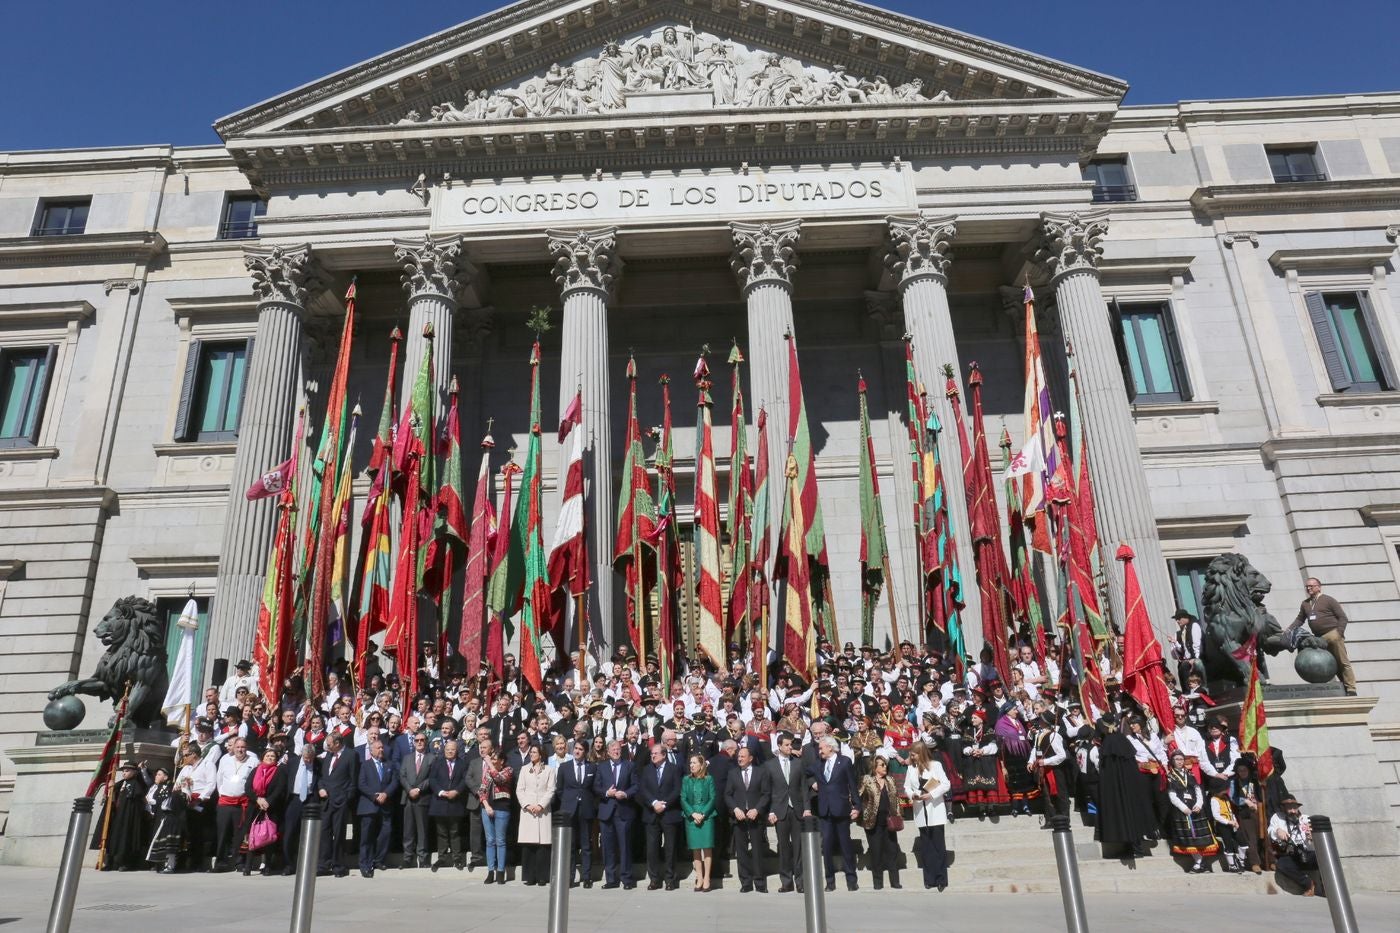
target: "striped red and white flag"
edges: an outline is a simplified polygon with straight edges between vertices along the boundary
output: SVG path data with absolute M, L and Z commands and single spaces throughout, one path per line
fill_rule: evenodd
M 697 649 L 718 669 L 725 670 L 727 658 L 720 558 L 720 540 L 716 469 L 713 447 L 711 381 L 706 359 L 703 355 L 698 360 L 694 375 L 698 391 L 698 406 L 696 486 L 694 505 L 695 556 L 697 568 Z
M 584 430 L 573 430 L 582 424 L 581 391 L 568 407 L 559 428 L 559 435 L 562 440 L 572 433 L 573 438 L 565 471 L 564 497 L 558 517 L 548 562 L 548 578 L 553 597 L 551 628 L 559 632 L 569 598 L 584 594 L 591 583 L 587 557 L 584 492 Z

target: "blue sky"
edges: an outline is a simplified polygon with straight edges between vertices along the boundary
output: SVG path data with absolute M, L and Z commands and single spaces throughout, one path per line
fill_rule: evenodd
M 210 126 L 214 119 L 501 6 L 491 0 L 239 0 L 231 3 L 205 0 L 48 0 L 38 3 L 7 0 L 0 14 L 0 150 L 164 143 L 197 144 L 218 142 Z M 1115 76 L 1132 84 L 1128 103 L 1157 103 L 1188 99 L 1400 90 L 1400 63 L 1394 51 L 1400 32 L 1400 0 L 1334 0 L 1333 4 L 1299 0 L 1121 0 L 1117 3 L 1052 3 L 1045 0 L 961 0 L 886 0 L 878 5 Z

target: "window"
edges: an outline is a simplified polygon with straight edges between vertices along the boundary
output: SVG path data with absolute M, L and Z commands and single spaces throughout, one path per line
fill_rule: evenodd
M 1168 561 L 1169 573 L 1172 579 L 1178 607 L 1192 613 L 1198 618 L 1204 618 L 1202 611 L 1202 597 L 1206 572 L 1214 557 L 1204 557 L 1202 558 L 1181 558 Z
M 1082 168 L 1082 179 L 1095 183 L 1091 199 L 1096 203 L 1128 202 L 1137 201 L 1136 187 L 1131 183 L 1126 158 L 1095 160 Z
M 195 341 L 191 344 L 183 383 L 177 420 L 176 441 L 225 441 L 236 439 L 246 379 L 247 363 L 253 344 L 251 340 L 211 343 Z
M 1327 177 L 1322 169 L 1315 146 L 1297 146 L 1295 147 L 1268 147 L 1266 151 L 1274 181 L 1278 183 L 1327 181 Z
M 231 195 L 227 201 L 219 232 L 219 239 L 230 239 L 253 238 L 258 237 L 257 220 L 266 214 L 266 202 L 254 195 Z
M 202 681 L 208 634 L 208 624 L 211 599 L 207 597 L 194 597 L 198 611 L 197 626 L 194 632 L 190 703 L 198 705 L 203 693 Z M 184 629 L 177 624 L 188 598 L 163 597 L 156 600 L 157 613 L 165 622 L 166 630 L 167 674 L 172 673 L 177 661 Z M 193 715 L 201 715 L 197 705 Z
M 84 233 L 91 201 L 90 198 L 80 199 L 46 201 L 42 203 L 39 220 L 34 231 L 34 236 L 56 236 L 79 235 Z
M 1131 401 L 1150 403 L 1190 401 L 1191 395 L 1170 307 L 1167 302 L 1120 305 L 1115 298 L 1113 306 L 1117 335 L 1120 341 L 1120 358 Z
M 51 375 L 53 370 L 56 346 L 33 348 L 0 348 L 0 447 L 9 448 L 37 445 Z
M 1363 292 L 1344 292 L 1340 293 L 1308 293 L 1304 298 L 1333 391 L 1337 392 L 1394 390 L 1398 386 L 1388 355 L 1383 350 L 1379 337 L 1380 330 L 1369 296 Z

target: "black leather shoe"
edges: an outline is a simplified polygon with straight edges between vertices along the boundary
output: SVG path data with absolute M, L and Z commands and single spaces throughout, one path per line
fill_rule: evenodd
M 902 890 L 902 884 L 897 880 L 890 880 L 890 888 L 898 890 Z
M 746 883 L 741 885 L 740 892 L 741 894 L 750 893 L 752 892 L 754 886 L 750 883 Z
M 624 890 L 632 890 L 636 888 L 636 882 L 624 882 L 622 886 Z
M 679 886 L 678 882 L 674 881 L 667 881 L 665 884 L 665 889 L 669 891 L 677 890 Z
M 620 882 L 605 882 L 602 886 L 604 890 L 611 890 L 616 889 L 620 887 Z
M 281 876 L 292 876 L 296 874 L 296 868 L 293 866 L 285 866 L 281 871 Z
M 794 885 L 790 884 L 783 884 L 778 888 L 778 893 L 791 893 L 795 890 Z
M 859 890 L 858 881 L 854 880 L 847 880 L 847 891 L 855 891 Z
M 593 886 L 593 880 L 584 880 L 582 886 L 586 889 L 591 889 Z
M 836 886 L 834 880 L 828 880 L 825 885 L 825 889 L 827 892 L 831 892 L 835 891 Z
M 648 891 L 652 891 L 661 889 L 663 887 L 662 882 L 658 881 L 652 881 L 648 883 L 647 888 Z
M 759 893 L 768 893 L 768 889 L 766 883 L 755 883 L 755 890 Z
M 374 869 L 360 869 L 360 874 L 365 878 L 373 878 L 374 874 Z
M 334 870 L 334 877 L 341 878 L 347 877 L 349 873 L 348 869 L 342 867 Z
M 321 868 L 316 871 L 316 877 L 327 877 L 332 875 L 332 870 L 327 868 Z
M 570 888 L 577 888 L 581 886 L 583 882 L 576 880 L 570 882 Z

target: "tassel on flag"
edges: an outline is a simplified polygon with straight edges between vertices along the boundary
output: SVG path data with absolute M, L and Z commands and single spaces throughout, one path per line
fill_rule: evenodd
M 314 533 L 308 539 L 312 545 L 305 558 L 310 580 L 303 579 L 302 596 L 309 594 L 306 669 L 306 683 L 309 696 L 322 696 L 325 690 L 324 675 L 325 645 L 330 613 L 332 573 L 337 525 L 335 509 L 336 483 L 346 451 L 344 441 L 348 421 L 347 388 L 353 338 L 357 288 L 353 280 L 344 298 L 346 310 L 337 357 L 328 393 L 325 419 L 315 472 Z
M 1142 708 L 1151 710 L 1164 732 L 1174 720 L 1174 710 L 1166 682 L 1162 650 L 1152 627 L 1133 562 L 1135 554 L 1127 544 L 1120 544 L 1115 558 L 1124 563 L 1126 617 L 1123 678 L 1122 683 L 1123 689 L 1136 700 Z
M 618 509 L 618 523 L 613 562 L 615 570 L 624 575 L 627 609 L 627 623 L 632 645 L 643 661 L 646 656 L 646 611 L 648 570 L 646 566 L 644 542 L 653 535 L 655 520 L 655 505 L 651 495 L 638 417 L 636 388 L 637 372 L 635 359 L 630 357 L 626 369 L 629 391 L 628 418 L 626 432 L 626 453 L 622 472 L 623 492 Z
M 370 461 L 366 471 L 371 479 L 361 523 L 361 539 L 353 600 L 356 624 L 354 672 L 358 683 L 366 658 L 371 635 L 384 631 L 388 624 L 392 555 L 392 530 L 391 505 L 393 484 L 391 459 L 399 345 L 402 340 L 402 332 L 396 326 L 390 336 L 391 350 L 386 388 L 377 432 L 373 442 Z
M 704 352 L 695 367 L 694 378 L 698 391 L 696 488 L 694 500 L 693 527 L 696 571 L 697 623 L 697 650 L 719 671 L 727 668 L 727 643 L 724 618 L 720 561 L 720 539 L 716 468 L 713 448 L 711 380 Z
M 549 622 L 551 601 L 543 539 L 542 494 L 542 452 L 539 374 L 541 347 L 536 338 L 530 358 L 531 371 L 530 432 L 521 481 L 521 497 L 517 504 L 511 539 L 511 559 L 521 559 L 524 573 L 519 656 L 522 675 L 537 693 L 543 690 L 543 653 L 541 637 Z
M 814 611 L 811 597 L 812 585 L 809 576 L 810 563 L 807 552 L 808 533 L 803 502 L 801 477 L 797 459 L 789 453 L 786 463 L 785 505 L 783 525 L 779 538 L 779 549 L 774 570 L 774 577 L 783 581 L 782 591 L 784 627 L 784 660 L 810 684 L 815 680 L 817 673 Z
M 293 633 L 295 602 L 295 555 L 297 524 L 295 481 L 298 458 L 304 444 L 305 414 L 304 408 L 299 415 L 291 459 L 291 481 L 283 490 L 278 506 L 279 511 L 272 548 L 268 560 L 254 640 L 253 659 L 257 665 L 261 693 L 270 705 L 276 703 L 282 695 L 283 684 L 296 665 L 297 641 Z
M 806 550 L 811 566 L 809 575 L 815 624 L 819 637 L 834 641 L 837 633 L 835 610 L 831 598 L 830 575 L 823 518 L 818 493 L 816 468 L 803 392 L 795 337 L 790 333 L 784 335 L 789 349 L 788 391 L 789 407 L 788 436 L 790 452 L 797 460 L 803 509 L 806 520 Z
M 755 617 L 750 607 L 753 509 L 753 476 L 747 453 L 747 431 L 739 365 L 745 360 L 736 342 L 732 347 L 727 361 L 731 367 L 731 415 L 730 478 L 727 516 L 731 551 L 729 583 L 726 605 L 725 643 L 744 644 L 751 632 Z
M 568 605 L 585 594 L 591 585 L 591 574 L 587 555 L 584 468 L 584 430 L 578 429 L 582 422 L 582 395 L 580 389 L 566 409 L 559 428 L 560 444 L 564 443 L 571 433 L 573 438 L 564 472 L 564 493 L 548 560 L 548 575 L 552 592 L 551 627 L 556 634 L 556 647 L 559 647 Z M 584 633 L 589 625 L 587 618 L 574 618 L 581 651 L 584 644 Z
M 491 543 L 496 530 L 496 520 L 491 489 L 490 454 L 495 444 L 488 430 L 480 444 L 482 455 L 474 498 L 466 562 L 466 579 L 458 651 L 463 660 L 468 676 L 476 676 L 482 661 L 483 638 L 487 617 L 487 585 L 490 573 Z
M 861 574 L 861 645 L 874 645 L 874 617 L 885 582 L 884 571 L 887 560 L 887 542 L 869 418 L 866 381 L 858 374 L 858 398 L 860 438 L 859 493 L 861 524 L 860 556 Z
M 1052 406 L 1043 366 L 1034 309 L 1034 295 L 1028 283 L 1024 288 L 1025 328 L 1025 385 L 1024 408 L 1026 447 L 1035 447 L 1031 457 L 1039 456 L 1040 470 L 1027 473 L 1022 484 L 1022 502 L 1025 519 L 1032 529 L 1032 547 L 1047 554 L 1051 553 L 1051 539 L 1045 511 L 1049 478 L 1057 473 L 1057 457 L 1052 422 Z
M 752 539 L 751 582 L 748 604 L 754 624 L 754 633 L 751 639 L 752 668 L 759 673 L 762 685 L 767 683 L 767 661 L 771 635 L 768 630 L 769 592 L 766 574 L 770 549 L 770 490 L 769 447 L 766 430 L 767 418 L 766 408 L 760 407 L 756 419 L 756 428 L 758 440 L 752 509 Z

